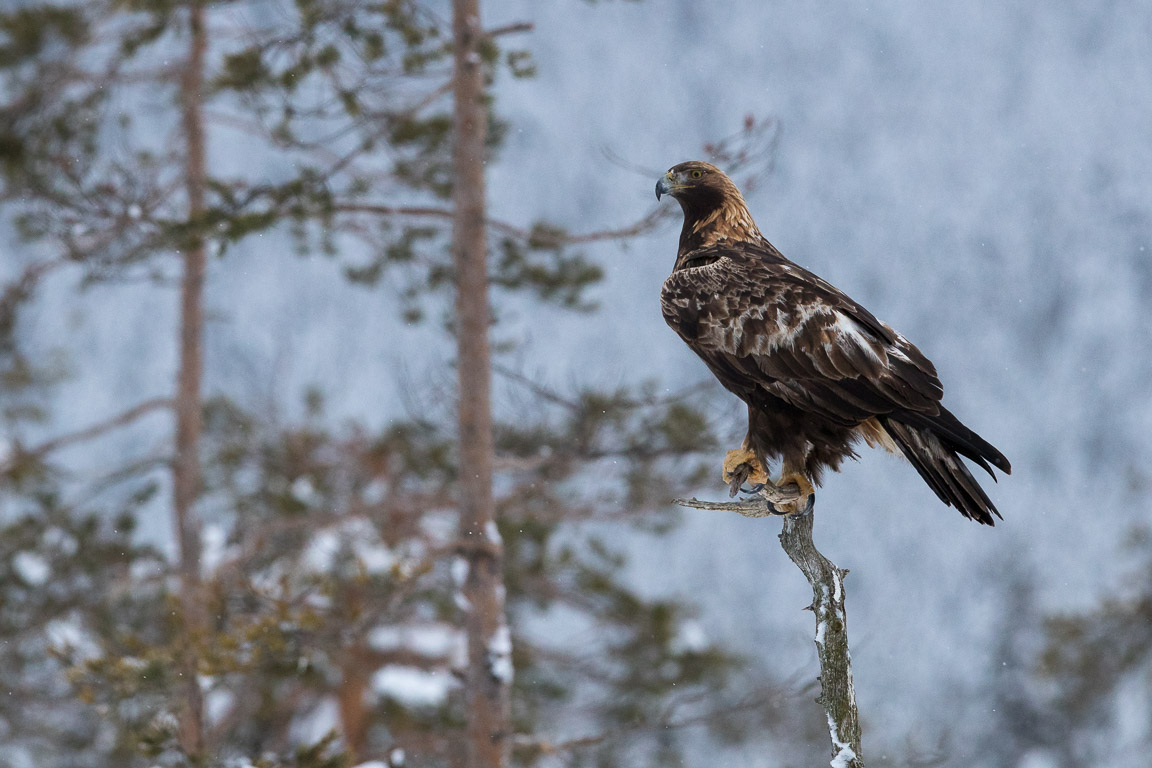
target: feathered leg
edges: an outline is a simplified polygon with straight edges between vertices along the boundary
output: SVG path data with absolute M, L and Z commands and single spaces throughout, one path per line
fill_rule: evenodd
M 730 486 L 730 496 L 734 497 L 744 483 L 761 484 L 769 482 L 767 472 L 752 450 L 748 448 L 746 440 L 743 448 L 727 451 L 723 464 L 722 477 L 724 482 Z
M 746 482 L 759 486 L 770 481 L 767 471 L 767 464 L 764 458 L 763 446 L 754 444 L 754 436 L 763 429 L 759 424 L 763 417 L 758 409 L 748 403 L 748 430 L 740 449 L 728 451 L 724 459 L 722 473 L 723 482 L 729 485 L 730 497 L 735 497 L 737 493 Z

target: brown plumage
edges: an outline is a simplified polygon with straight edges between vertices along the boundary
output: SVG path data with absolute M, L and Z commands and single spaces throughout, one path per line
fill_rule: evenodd
M 745 446 L 764 469 L 773 459 L 782 462 L 783 482 L 805 479 L 818 486 L 825 468 L 837 469 L 845 457 L 857 457 L 853 446 L 859 439 L 905 456 L 940 499 L 973 520 L 990 525 L 999 513 L 959 456 L 967 457 L 994 477 L 991 466 L 1010 474 L 1009 460 L 941 406 L 943 390 L 933 364 L 911 343 L 831 284 L 786 259 L 758 230 L 738 189 L 722 171 L 704 162 L 686 162 L 674 167 L 657 183 L 657 193 L 675 196 L 684 211 L 684 222 L 673 272 L 664 283 L 661 299 L 664 318 L 728 389 L 748 404 L 749 424 Z

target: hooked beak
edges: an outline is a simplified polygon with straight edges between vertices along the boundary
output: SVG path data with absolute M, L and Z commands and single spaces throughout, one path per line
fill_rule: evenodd
M 656 183 L 655 192 L 658 201 L 665 194 L 669 194 L 674 189 L 674 185 L 669 174 L 666 174 Z

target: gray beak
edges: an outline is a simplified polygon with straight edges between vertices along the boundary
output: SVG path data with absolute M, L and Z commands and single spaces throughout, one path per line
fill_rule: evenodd
M 664 194 L 668 194 L 672 190 L 673 186 L 667 174 L 656 183 L 655 192 L 658 201 Z

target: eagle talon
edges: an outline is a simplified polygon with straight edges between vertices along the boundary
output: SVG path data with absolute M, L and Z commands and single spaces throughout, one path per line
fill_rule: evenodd
M 815 495 L 815 489 L 807 477 L 801 474 L 784 474 L 776 485 L 779 489 L 790 484 L 795 484 L 800 492 L 800 496 L 795 500 L 777 505 L 769 503 L 772 508 L 779 514 L 784 515 L 802 517 L 811 513 L 814 509 Z
M 807 496 L 807 500 L 803 510 L 793 514 L 798 517 L 805 517 L 811 514 L 814 509 L 815 495 L 814 493 Z

